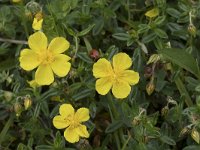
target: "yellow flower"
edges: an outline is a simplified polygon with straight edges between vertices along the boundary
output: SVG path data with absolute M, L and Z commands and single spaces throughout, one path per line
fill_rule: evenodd
M 64 132 L 64 136 L 67 141 L 71 143 L 73 143 L 78 142 L 80 137 L 83 137 L 88 138 L 89 136 L 89 134 L 85 125 L 82 125 L 81 123 L 86 121 L 89 120 L 90 116 L 89 115 L 89 110 L 86 108 L 81 108 L 76 111 L 78 112 L 75 112 L 73 106 L 69 104 L 62 104 L 59 109 L 59 111 L 60 115 L 54 117 L 53 120 L 53 125 L 58 129 L 62 129 L 66 128 Z
M 32 27 L 34 30 L 41 30 L 42 27 L 43 19 L 38 20 L 37 18 L 34 18 L 33 22 Z
M 132 63 L 132 61 L 130 57 L 125 53 L 118 53 L 113 57 L 112 64 L 107 60 L 104 58 L 99 59 L 93 66 L 93 74 L 96 78 L 100 78 L 96 81 L 96 89 L 98 93 L 102 95 L 106 95 L 112 87 L 112 92 L 115 97 L 118 98 L 125 98 L 129 95 L 131 90 L 131 86 L 129 85 L 134 85 L 138 83 L 139 81 L 139 74 L 136 72 L 132 70 L 126 70 L 131 67 Z
M 35 80 L 37 84 L 42 85 L 47 85 L 51 84 L 54 80 L 54 72 L 58 77 L 63 77 L 67 75 L 70 69 L 71 65 L 68 61 L 72 58 L 68 56 L 60 53 L 62 53 L 68 49 L 70 45 L 68 41 L 65 38 L 61 37 L 57 37 L 53 39 L 50 43 L 48 47 L 46 46 L 48 45 L 47 38 L 44 33 L 39 31 L 35 33 L 29 37 L 28 42 L 30 49 L 24 49 L 21 51 L 19 60 L 20 62 L 20 67 L 24 69 L 25 70 L 29 71 L 34 69 L 37 68 L 35 75 Z
M 35 30 L 41 30 L 42 28 L 43 19 L 42 12 L 38 12 L 35 16 L 32 24 L 32 28 Z

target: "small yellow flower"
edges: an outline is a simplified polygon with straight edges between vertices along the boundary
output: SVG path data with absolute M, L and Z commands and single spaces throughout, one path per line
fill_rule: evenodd
M 72 58 L 66 55 L 61 53 L 65 52 L 69 47 L 70 45 L 68 41 L 65 38 L 61 37 L 57 37 L 52 40 L 48 46 L 47 38 L 43 32 L 38 31 L 29 37 L 28 42 L 30 49 L 24 49 L 21 51 L 19 60 L 20 62 L 20 67 L 27 71 L 33 70 L 33 69 L 37 68 L 35 75 L 35 80 L 37 84 L 42 85 L 50 85 L 54 80 L 54 72 L 58 77 L 63 77 L 67 75 L 70 69 L 71 65 L 68 61 Z
M 132 63 L 132 61 L 130 57 L 125 53 L 118 53 L 113 57 L 112 64 L 107 60 L 104 58 L 99 59 L 93 66 L 93 74 L 96 78 L 100 78 L 96 81 L 96 89 L 98 93 L 102 95 L 106 95 L 112 87 L 112 92 L 115 97 L 118 98 L 125 98 L 129 95 L 131 90 L 131 86 L 129 85 L 134 85 L 138 83 L 139 81 L 139 74 L 136 72 L 132 70 L 126 70 L 131 67 Z
M 37 18 L 34 18 L 33 22 L 32 27 L 34 30 L 41 30 L 42 28 L 43 19 L 38 20 Z
M 35 30 L 41 30 L 42 28 L 43 19 L 42 12 L 38 12 L 35 16 L 32 24 L 32 28 Z
M 80 137 L 83 137 L 88 138 L 89 136 L 89 134 L 85 125 L 82 125 L 81 123 L 86 121 L 89 120 L 90 116 L 89 115 L 89 110 L 86 108 L 81 108 L 76 111 L 78 112 L 75 112 L 73 106 L 69 104 L 62 104 L 59 109 L 59 111 L 60 115 L 54 117 L 53 120 L 53 125 L 58 129 L 62 129 L 66 128 L 64 132 L 64 136 L 67 141 L 71 143 L 73 143 L 78 142 Z

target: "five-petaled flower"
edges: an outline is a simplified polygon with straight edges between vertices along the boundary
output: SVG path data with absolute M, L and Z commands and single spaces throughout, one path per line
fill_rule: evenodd
M 96 78 L 100 78 L 96 81 L 96 85 L 95 86 L 98 93 L 102 95 L 106 95 L 112 87 L 112 92 L 115 97 L 118 98 L 125 98 L 129 95 L 131 90 L 131 86 L 129 85 L 134 85 L 138 83 L 139 81 L 139 74 L 136 72 L 132 70 L 126 70 L 131 67 L 132 63 L 132 61 L 130 57 L 125 53 L 118 53 L 113 57 L 112 64 L 107 60 L 104 58 L 99 59 L 93 66 L 93 74 Z
M 53 125 L 58 129 L 62 129 L 66 128 L 68 129 L 65 129 L 64 134 L 65 139 L 69 142 L 72 143 L 78 142 L 80 137 L 83 137 L 88 138 L 89 136 L 89 134 L 85 125 L 82 125 L 81 123 L 89 120 L 90 116 L 89 115 L 89 110 L 86 108 L 81 108 L 76 111 L 78 112 L 75 112 L 73 106 L 69 104 L 62 104 L 59 109 L 59 111 L 60 115 L 54 117 L 53 120 Z
M 35 33 L 29 37 L 28 42 L 30 49 L 24 49 L 21 51 L 19 60 L 20 62 L 20 67 L 24 69 L 25 70 L 29 71 L 34 69 L 37 68 L 35 75 L 35 81 L 40 85 L 47 85 L 51 84 L 54 80 L 54 72 L 58 77 L 63 77 L 67 75 L 70 69 L 71 65 L 68 61 L 72 58 L 66 55 L 61 53 L 65 52 L 69 47 L 70 45 L 68 41 L 65 38 L 61 37 L 57 37 L 52 40 L 48 47 L 48 43 L 47 38 L 44 33 L 39 31 Z

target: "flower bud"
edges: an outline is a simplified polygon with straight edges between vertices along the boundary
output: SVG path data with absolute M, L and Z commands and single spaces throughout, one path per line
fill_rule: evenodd
M 192 129 L 191 136 L 199 145 L 200 140 L 200 136 L 198 131 L 196 129 Z
M 4 96 L 7 101 L 10 101 L 12 99 L 13 95 L 13 93 L 8 91 L 4 91 Z
M 91 58 L 96 61 L 97 60 L 99 59 L 100 55 L 98 50 L 94 49 L 92 49 L 89 54 L 90 58 Z
M 196 37 L 197 30 L 195 26 L 192 24 L 191 23 L 188 27 L 188 30 L 189 34 L 193 36 L 194 37 Z
M 172 69 L 172 67 L 171 63 L 167 63 L 165 64 L 164 65 L 164 69 L 167 71 Z
M 14 105 L 14 110 L 15 112 L 17 117 L 19 117 L 22 111 L 22 107 L 20 103 L 18 102 L 17 101 Z
M 32 100 L 28 97 L 27 96 L 24 100 L 24 104 L 25 110 L 27 110 L 31 107 L 32 103 Z
M 132 122 L 133 125 L 138 125 L 140 123 L 140 119 L 137 115 L 136 118 L 135 116 Z
M 162 116 L 166 116 L 169 110 L 168 106 L 164 106 L 166 107 L 162 108 L 161 113 Z
M 180 133 L 179 136 L 180 137 L 186 134 L 190 131 L 189 126 L 188 128 L 187 126 L 183 128 Z
M 160 58 L 159 54 L 154 54 L 152 55 L 151 55 L 147 63 L 147 65 L 151 63 L 155 63 L 160 60 Z
M 148 95 L 150 95 L 154 92 L 155 88 L 155 86 L 153 82 L 151 81 L 147 84 L 146 89 L 146 91 Z
M 6 81 L 10 84 L 12 82 L 12 78 L 10 77 L 11 76 L 7 77 Z
M 32 1 L 28 2 L 26 5 L 26 9 L 28 10 L 35 15 L 36 14 L 39 12 L 43 11 L 42 10 L 41 6 L 36 2 Z

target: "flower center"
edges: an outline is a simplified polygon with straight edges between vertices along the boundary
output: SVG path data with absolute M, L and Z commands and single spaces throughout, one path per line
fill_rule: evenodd
M 43 64 L 50 64 L 54 61 L 54 57 L 52 53 L 53 52 L 51 52 L 47 50 L 45 50 L 45 51 L 39 54 L 39 61 Z
M 119 81 L 118 80 L 119 75 L 117 73 L 113 72 L 112 76 L 112 80 L 115 82 Z
M 77 128 L 80 124 L 80 123 L 76 118 L 74 115 L 71 115 L 67 117 L 66 120 L 70 122 L 70 127 L 73 128 Z

